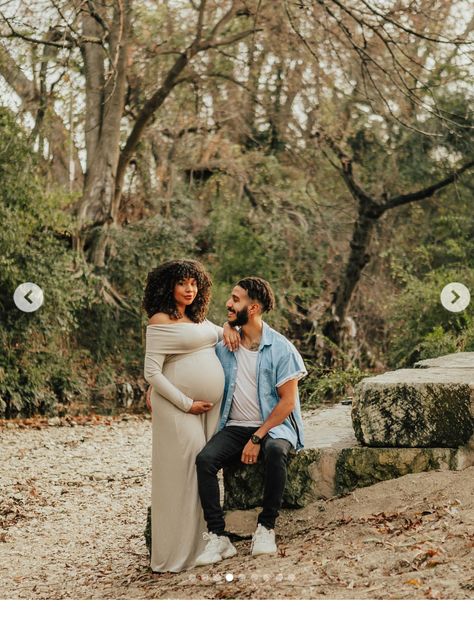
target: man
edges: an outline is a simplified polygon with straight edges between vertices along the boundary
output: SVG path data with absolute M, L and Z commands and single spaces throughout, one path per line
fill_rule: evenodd
M 220 342 L 215 349 L 224 369 L 225 384 L 219 429 L 196 458 L 199 494 L 209 532 L 204 534 L 208 541 L 204 551 L 197 559 L 197 566 L 211 564 L 235 555 L 236 551 L 225 532 L 224 514 L 220 502 L 217 472 L 237 457 L 246 465 L 255 465 L 260 458 L 265 463 L 263 509 L 259 515 L 257 529 L 252 539 L 252 556 L 277 553 L 274 528 L 282 502 L 287 475 L 287 456 L 292 447 L 297 450 L 303 448 L 303 430 L 298 393 L 298 380 L 307 374 L 303 361 L 293 344 L 263 321 L 262 315 L 274 308 L 274 294 L 268 282 L 258 277 L 247 277 L 238 282 L 227 301 L 228 321 L 231 326 L 240 326 L 241 340 L 238 350 L 232 353 Z

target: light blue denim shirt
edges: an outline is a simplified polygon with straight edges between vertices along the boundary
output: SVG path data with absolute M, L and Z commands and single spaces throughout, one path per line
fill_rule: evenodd
M 263 329 L 258 353 L 256 370 L 258 402 L 263 422 L 265 421 L 280 400 L 277 389 L 286 382 L 291 379 L 304 377 L 307 373 L 302 357 L 291 342 L 282 335 L 263 322 Z M 216 347 L 216 353 L 223 367 L 225 375 L 225 384 L 221 410 L 221 416 L 218 430 L 223 429 L 228 420 L 235 388 L 237 371 L 237 361 L 234 353 L 229 351 L 220 340 Z M 274 438 L 283 438 L 289 441 L 296 450 L 303 448 L 303 426 L 300 407 L 299 394 L 293 410 L 283 423 L 269 430 L 269 435 Z

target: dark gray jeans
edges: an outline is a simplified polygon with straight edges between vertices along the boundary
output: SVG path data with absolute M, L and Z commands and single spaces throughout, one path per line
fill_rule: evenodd
M 257 428 L 250 427 L 225 426 L 222 430 L 215 434 L 198 455 L 196 461 L 199 495 L 209 531 L 219 535 L 223 534 L 225 530 L 225 523 L 223 510 L 220 504 L 220 495 L 217 474 L 220 469 L 232 462 L 240 460 L 243 448 Z M 259 460 L 263 457 L 264 465 L 264 485 L 263 508 L 258 518 L 258 522 L 268 529 L 273 529 L 282 503 L 287 476 L 287 462 L 288 454 L 292 447 L 289 441 L 282 439 L 274 439 L 267 434 L 263 440 L 259 456 Z

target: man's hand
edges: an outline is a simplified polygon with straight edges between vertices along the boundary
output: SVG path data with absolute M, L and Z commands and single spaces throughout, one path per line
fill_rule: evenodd
M 253 464 L 257 463 L 258 456 L 260 452 L 261 445 L 257 444 L 253 444 L 250 439 L 243 449 L 241 459 L 242 463 L 247 464 Z
M 239 331 L 234 328 L 227 322 L 223 326 L 224 331 L 223 334 L 223 339 L 224 343 L 228 350 L 232 352 L 238 349 L 240 344 L 240 335 Z
M 197 401 L 194 401 L 188 413 L 191 414 L 199 415 L 208 412 L 213 406 L 214 405 L 210 402 L 201 401 L 195 400 Z
M 146 393 L 146 406 L 151 413 L 152 411 L 151 398 L 152 386 L 149 386 L 149 387 Z

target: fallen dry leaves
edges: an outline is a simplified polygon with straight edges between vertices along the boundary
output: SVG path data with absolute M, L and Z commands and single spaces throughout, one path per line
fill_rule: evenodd
M 411 475 L 352 492 L 346 497 L 314 503 L 305 509 L 282 511 L 277 528 L 278 556 L 253 560 L 248 539 L 236 543 L 238 555 L 222 564 L 177 574 L 151 574 L 143 534 L 151 488 L 151 429 L 149 419 L 89 416 L 82 418 L 37 421 L 38 432 L 33 425 L 2 426 L 0 493 L 0 598 L 137 599 L 285 599 L 312 598 L 341 599 L 474 599 L 472 565 L 474 501 L 473 492 L 474 468 L 459 472 L 435 472 Z M 224 573 L 234 573 L 233 583 L 225 582 Z

